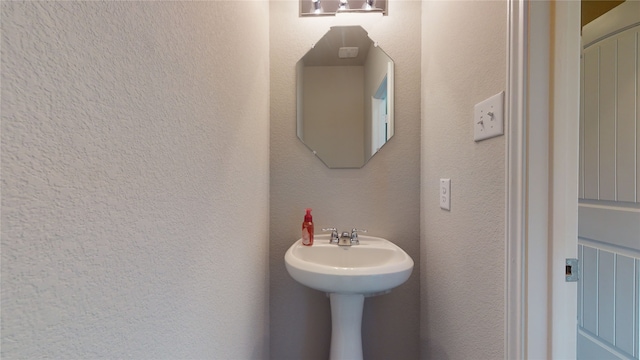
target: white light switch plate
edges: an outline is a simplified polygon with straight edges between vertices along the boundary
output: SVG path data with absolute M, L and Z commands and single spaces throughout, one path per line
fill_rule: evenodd
M 504 100 L 504 91 L 503 91 L 475 105 L 474 110 L 474 140 L 478 141 L 502 135 L 504 134 L 503 126 Z
M 451 180 L 449 179 L 440 179 L 440 189 L 439 194 L 440 200 L 439 200 L 441 209 L 450 210 L 450 202 Z

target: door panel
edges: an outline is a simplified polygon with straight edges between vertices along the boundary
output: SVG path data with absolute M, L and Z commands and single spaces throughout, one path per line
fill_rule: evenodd
M 636 136 L 635 132 L 636 124 L 635 104 L 636 94 L 634 81 L 626 80 L 636 77 L 637 64 L 635 60 L 637 48 L 636 43 L 636 32 L 627 32 L 618 37 L 617 86 L 616 92 L 617 96 L 617 127 L 616 168 L 617 201 L 636 202 L 635 183 L 635 162 Z
M 598 121 L 599 105 L 599 91 L 597 91 L 599 82 L 599 67 L 600 47 L 594 47 L 584 51 L 583 58 L 584 77 L 583 81 L 584 93 L 584 99 L 583 104 L 584 108 L 582 122 L 584 127 L 583 150 L 583 170 L 584 198 L 589 199 L 598 199 L 599 161 L 598 150 L 599 152 L 599 125 Z
M 638 291 L 640 259 L 585 245 L 579 245 L 579 252 L 583 268 L 578 297 L 579 301 L 578 332 L 578 359 L 599 358 L 593 354 L 616 354 L 613 358 L 632 359 L 638 359 L 639 313 L 639 295 Z M 593 351 L 593 346 L 598 347 L 603 351 Z M 581 355 L 590 355 L 585 357 Z
M 635 262 L 633 258 L 621 255 L 617 255 L 615 265 L 616 280 L 615 287 L 615 317 L 614 321 L 615 327 L 615 342 L 617 347 L 629 354 L 634 354 L 634 341 L 633 337 L 635 332 L 634 316 L 628 316 L 628 314 L 635 314 L 638 308 L 634 308 L 635 302 L 634 290 L 636 281 L 635 276 Z
M 580 128 L 580 177 L 581 189 L 579 203 L 578 238 L 581 269 L 578 294 L 578 344 L 577 355 L 579 359 L 640 359 L 639 344 L 640 340 L 640 202 L 640 125 L 638 105 L 640 82 L 640 5 L 624 3 L 616 10 L 618 15 L 628 12 L 637 18 L 619 28 L 587 25 L 583 30 L 583 39 L 590 39 L 583 51 L 582 112 Z M 605 33 L 593 34 L 605 28 Z

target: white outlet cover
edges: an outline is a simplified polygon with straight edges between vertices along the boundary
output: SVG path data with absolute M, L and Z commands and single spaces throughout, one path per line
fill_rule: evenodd
M 499 136 L 504 134 L 504 91 L 503 91 L 475 105 L 474 110 L 474 140 L 479 141 L 494 137 Z
M 451 183 L 451 179 L 447 178 L 445 178 L 440 179 L 439 199 L 440 207 L 445 210 L 450 210 L 450 205 L 451 197 L 450 199 Z

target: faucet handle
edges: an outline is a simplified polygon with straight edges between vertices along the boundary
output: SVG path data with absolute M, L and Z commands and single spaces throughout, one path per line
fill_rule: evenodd
M 362 232 L 366 233 L 368 231 L 364 229 L 359 229 L 353 228 L 351 232 L 351 242 L 357 244 L 359 244 L 358 232 Z
M 332 227 L 333 228 L 322 228 L 322 231 L 331 231 L 330 243 L 338 243 L 338 232 L 336 228 Z

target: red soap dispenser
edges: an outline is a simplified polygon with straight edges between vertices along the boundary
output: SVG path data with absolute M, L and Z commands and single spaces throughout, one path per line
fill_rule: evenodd
M 313 245 L 314 237 L 314 227 L 311 213 L 312 209 L 307 207 L 306 211 L 306 215 L 304 216 L 304 220 L 302 224 L 302 244 L 308 246 Z

